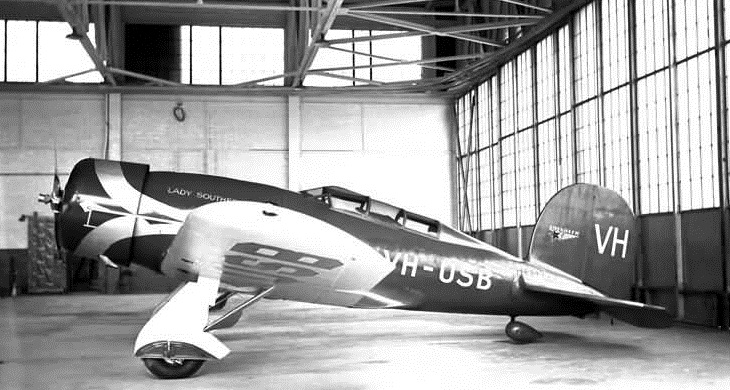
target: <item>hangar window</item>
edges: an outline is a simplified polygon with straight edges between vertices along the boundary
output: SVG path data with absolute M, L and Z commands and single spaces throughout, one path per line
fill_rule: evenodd
M 95 65 L 78 41 L 66 39 L 66 35 L 71 31 L 68 24 L 64 22 L 38 22 L 38 81 L 42 82 L 84 71 L 95 69 Z M 99 71 L 93 70 L 92 72 L 65 79 L 70 82 L 79 82 L 100 83 L 104 81 Z M 88 36 L 95 45 L 95 30 L 94 25 L 90 23 Z
M 631 152 L 629 106 L 629 88 L 625 86 L 604 96 L 604 104 L 603 115 L 604 119 L 603 128 L 603 144 L 604 154 L 601 159 L 605 162 L 604 177 L 604 182 L 606 186 L 616 191 L 631 205 L 633 196 L 632 189 L 631 173 L 632 166 L 631 161 Z
M 677 65 L 677 126 L 679 158 L 679 173 L 680 205 L 683 210 L 714 207 L 718 206 L 718 183 L 716 173 L 718 169 L 716 123 L 714 52 L 709 52 Z
M 575 128 L 575 142 L 576 146 L 575 155 L 577 167 L 577 181 L 587 183 L 600 184 L 600 179 L 599 175 L 600 169 L 599 149 L 598 122 L 596 98 L 576 107 Z
M 673 194 L 671 180 L 672 157 L 671 150 L 672 137 L 670 124 L 671 120 L 671 114 L 669 108 L 669 71 L 664 71 L 640 80 L 637 84 L 638 103 L 639 157 L 641 205 L 643 213 L 654 213 L 671 211 L 673 206 Z
M 558 131 L 560 140 L 558 144 L 559 149 L 558 152 L 559 157 L 558 162 L 559 167 L 558 172 L 558 187 L 562 188 L 575 182 L 575 162 L 573 150 L 574 142 L 574 134 L 572 126 L 572 112 L 568 112 L 568 113 L 561 115 L 558 121 L 559 131 Z
M 4 82 L 6 78 L 6 71 L 5 67 L 6 59 L 6 50 L 7 40 L 5 30 L 6 25 L 6 21 L 0 19 L 0 39 L 3 39 L 0 42 L 0 82 Z
M 187 84 L 230 85 L 271 78 L 260 83 L 267 85 L 283 85 L 283 78 L 277 77 L 284 73 L 284 30 L 275 28 L 254 28 L 207 26 L 180 26 L 181 54 L 180 60 L 181 74 L 181 82 Z
M 516 226 L 516 189 L 514 151 L 514 136 L 509 136 L 501 141 L 502 189 L 502 195 L 503 215 L 504 227 Z
M 540 180 L 539 187 L 540 196 L 539 203 L 540 209 L 544 206 L 553 194 L 558 190 L 557 186 L 558 180 L 557 181 L 558 159 L 557 134 L 554 119 L 538 125 L 538 144 L 539 176 Z
M 590 98 L 596 95 L 597 79 L 597 73 L 598 71 L 596 49 L 597 50 L 595 14 L 595 3 L 591 3 L 579 11 L 575 16 L 574 21 L 573 43 L 575 73 L 574 71 L 575 95 L 575 101 L 580 102 Z
M 326 39 L 330 44 L 320 48 L 304 81 L 304 85 L 311 86 L 344 86 L 363 85 L 375 83 L 415 80 L 421 78 L 421 66 L 411 63 L 422 59 L 421 37 L 410 37 L 379 39 L 379 36 L 386 36 L 394 34 L 389 31 L 365 30 L 341 30 L 333 29 L 328 31 Z
M 531 127 L 517 134 L 517 148 L 518 152 L 517 165 L 517 194 L 519 201 L 519 220 L 520 224 L 534 224 L 536 219 L 535 184 L 535 166 L 533 142 L 533 133 L 534 129 Z
M 645 0 L 636 2 L 636 49 L 637 72 L 639 77 L 645 75 L 668 65 L 669 61 L 668 49 L 669 45 L 668 33 L 669 29 L 667 24 L 669 17 L 668 1 L 653 1 Z
M 542 121 L 556 114 L 556 81 L 555 83 L 556 64 L 554 60 L 554 36 L 549 36 L 539 42 L 536 49 L 537 99 L 538 121 Z
M 65 39 L 72 29 L 66 22 L 56 22 L 17 20 L 0 20 L 0 81 L 15 82 L 45 82 L 57 79 L 72 82 L 88 82 L 95 83 L 103 81 L 102 77 L 95 69 L 93 63 L 81 45 L 75 40 Z M 90 23 L 87 35 L 95 45 L 95 35 L 94 24 Z
M 712 47 L 714 44 L 713 0 L 695 0 L 689 1 L 683 0 L 675 1 L 675 6 L 676 54 L 677 60 L 681 60 Z
M 558 44 L 557 56 L 558 68 L 557 66 L 558 74 L 559 112 L 563 113 L 569 111 L 571 108 L 572 85 L 571 80 L 571 61 L 570 48 L 571 46 L 569 25 L 567 25 L 558 30 L 557 36 Z
M 602 73 L 604 90 L 609 90 L 627 82 L 629 77 L 628 34 L 628 15 L 627 0 L 603 1 L 601 5 L 602 48 L 602 62 L 603 66 Z
M 37 21 L 14 21 L 7 21 L 6 28 L 6 42 L 12 42 L 13 44 L 7 46 L 7 81 L 26 82 L 33 82 L 37 81 Z

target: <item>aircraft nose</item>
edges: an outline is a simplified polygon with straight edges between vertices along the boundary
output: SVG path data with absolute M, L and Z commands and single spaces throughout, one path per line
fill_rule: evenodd
M 57 227 L 58 240 L 62 247 L 69 251 L 69 253 L 73 253 L 84 236 L 92 230 L 86 223 L 87 213 L 81 206 L 79 199 L 79 191 L 88 192 L 89 183 L 99 182 L 94 169 L 92 160 L 88 159 L 81 161 L 75 165 L 67 181 L 57 216 Z

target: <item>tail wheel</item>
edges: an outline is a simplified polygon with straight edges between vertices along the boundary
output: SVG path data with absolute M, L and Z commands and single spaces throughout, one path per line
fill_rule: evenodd
M 142 358 L 143 362 L 148 371 L 157 377 L 163 379 L 178 379 L 190 377 L 196 373 L 202 366 L 205 361 L 196 359 L 174 359 L 152 358 Z

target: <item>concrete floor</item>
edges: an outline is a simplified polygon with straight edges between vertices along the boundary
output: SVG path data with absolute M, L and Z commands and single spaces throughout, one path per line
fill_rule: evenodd
M 21 297 L 0 300 L 0 389 L 396 389 L 470 389 L 495 387 L 526 388 L 593 388 L 650 389 L 687 388 L 730 389 L 730 334 L 709 329 L 680 326 L 663 330 L 638 329 L 624 324 L 610 325 L 607 319 L 542 318 L 521 318 L 546 334 L 541 342 L 528 345 L 513 345 L 504 334 L 505 317 L 417 313 L 388 310 L 360 310 L 263 300 L 247 310 L 237 326 L 216 333 L 233 351 L 225 360 L 206 363 L 195 377 L 182 380 L 159 380 L 152 377 L 131 351 L 136 334 L 149 317 L 151 308 L 164 297 L 160 295 L 74 295 Z

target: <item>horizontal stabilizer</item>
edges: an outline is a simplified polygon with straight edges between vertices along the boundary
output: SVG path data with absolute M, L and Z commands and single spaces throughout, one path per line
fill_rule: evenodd
M 653 328 L 662 328 L 671 327 L 674 318 L 663 307 L 608 297 L 585 285 L 576 283 L 555 283 L 547 279 L 536 276 L 521 275 L 520 284 L 523 289 L 527 291 L 557 295 L 585 300 L 595 304 L 599 310 L 605 312 L 613 317 L 638 327 Z

